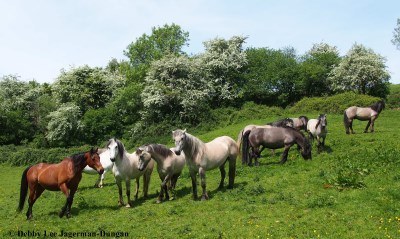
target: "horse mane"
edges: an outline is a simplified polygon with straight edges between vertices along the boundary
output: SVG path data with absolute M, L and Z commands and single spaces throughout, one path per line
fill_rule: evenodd
M 267 125 L 269 125 L 277 127 L 283 127 L 287 126 L 286 124 L 287 122 L 291 122 L 292 124 L 294 123 L 292 119 L 288 118 L 284 118 L 274 122 L 267 123 Z
M 159 154 L 165 158 L 169 156 L 172 156 L 173 154 L 173 153 L 170 149 L 165 146 L 161 144 L 149 144 L 151 145 L 146 145 L 146 146 L 151 148 L 152 151 L 158 154 Z
M 78 153 L 73 155 L 68 158 L 70 158 L 72 159 L 73 165 L 74 173 L 78 172 L 81 167 L 81 165 L 85 162 L 86 162 L 85 154 L 88 152 L 80 152 L 82 153 Z
M 384 101 L 381 100 L 371 105 L 370 108 L 375 111 L 379 113 L 385 108 L 385 104 Z
M 188 133 L 184 133 L 186 134 L 186 140 L 188 145 L 190 145 L 191 150 L 187 156 L 189 158 L 193 158 L 193 156 L 199 154 L 200 152 L 201 154 L 204 147 L 199 147 L 205 144 L 201 141 L 201 140 L 194 136 Z

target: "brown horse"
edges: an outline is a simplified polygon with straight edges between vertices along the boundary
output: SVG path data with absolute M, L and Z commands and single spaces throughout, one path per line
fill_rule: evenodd
M 29 207 L 26 215 L 28 220 L 32 218 L 32 208 L 34 203 L 38 199 L 45 189 L 52 191 L 57 191 L 61 190 L 67 198 L 66 203 L 58 215 L 61 219 L 65 214 L 69 218 L 71 215 L 70 211 L 74 195 L 78 187 L 78 185 L 82 177 L 82 171 L 87 165 L 95 169 L 101 175 L 104 171 L 104 170 L 100 162 L 100 158 L 97 150 L 91 149 L 89 152 L 81 153 L 63 159 L 60 163 L 56 164 L 40 163 L 26 168 L 22 175 L 21 181 L 20 198 L 18 209 L 19 213 L 23 209 L 29 186 Z
M 354 134 L 353 127 L 352 129 L 353 119 L 357 119 L 363 121 L 368 121 L 367 125 L 364 131 L 364 133 L 368 133 L 368 129 L 371 125 L 370 131 L 374 133 L 374 122 L 378 117 L 381 111 L 385 108 L 385 104 L 384 101 L 379 101 L 374 104 L 368 107 L 362 107 L 352 106 L 348 108 L 344 111 L 344 124 L 346 132 L 346 134 L 350 134 L 349 129 L 350 129 L 352 134 Z
M 295 144 L 297 144 L 304 159 L 311 159 L 311 145 L 306 137 L 299 131 L 290 127 L 273 127 L 271 128 L 257 128 L 247 132 L 243 135 L 243 139 L 242 150 L 247 151 L 250 147 L 252 150 L 252 154 L 248 156 L 251 159 L 245 159 L 249 166 L 253 165 L 252 164 L 252 158 L 255 158 L 256 165 L 258 165 L 258 159 L 265 148 L 273 149 L 284 148 L 284 151 L 280 163 L 282 164 L 286 162 L 287 160 L 289 149 Z M 260 151 L 260 146 L 262 146 Z

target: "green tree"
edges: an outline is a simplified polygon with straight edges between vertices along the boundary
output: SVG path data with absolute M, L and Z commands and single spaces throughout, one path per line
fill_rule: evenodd
M 319 43 L 314 45 L 302 58 L 302 60 L 299 66 L 302 96 L 311 97 L 317 97 L 332 94 L 330 83 L 328 79 L 330 71 L 337 65 L 339 64 L 340 60 L 339 52 L 336 47 L 331 46 L 325 43 Z
M 250 48 L 246 50 L 248 62 L 246 69 L 243 74 L 246 83 L 244 86 L 244 96 L 245 100 L 268 105 L 285 106 L 298 100 L 300 97 L 298 86 L 298 65 L 295 52 L 293 48 L 288 48 L 279 50 L 264 48 Z
M 56 97 L 61 104 L 71 102 L 77 105 L 83 113 L 90 109 L 96 109 L 104 107 L 111 99 L 119 88 L 121 88 L 125 83 L 124 78 L 116 72 L 112 73 L 106 70 L 99 68 L 92 68 L 86 65 L 78 68 L 73 68 L 69 71 L 62 71 L 61 75 L 57 79 L 55 83 L 53 83 L 52 88 Z
M 390 41 L 398 48 L 396 49 L 400 50 L 400 18 L 398 18 L 397 21 L 397 25 L 394 30 L 393 35 L 393 39 Z
M 151 35 L 144 34 L 135 41 L 128 45 L 128 46 L 124 53 L 129 59 L 132 66 L 135 67 L 142 65 L 150 65 L 151 62 L 161 59 L 163 56 L 172 54 L 177 56 L 183 54 L 182 47 L 188 44 L 189 37 L 189 33 L 181 29 L 180 25 L 172 24 L 170 25 L 166 24 L 162 27 L 153 27 Z
M 385 65 L 386 59 L 372 50 L 360 44 L 354 44 L 347 54 L 342 60 L 337 67 L 333 68 L 329 77 L 332 83 L 333 89 L 337 92 L 350 91 L 354 91 L 358 93 L 370 95 L 385 98 L 389 92 L 388 88 L 388 84 L 390 77 Z

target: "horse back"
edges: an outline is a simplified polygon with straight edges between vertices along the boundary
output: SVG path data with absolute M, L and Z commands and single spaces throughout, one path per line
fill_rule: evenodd
M 28 171 L 27 174 L 28 181 L 35 182 L 39 184 L 44 188 L 48 190 L 55 191 L 60 190 L 59 185 L 63 183 L 67 183 L 71 179 L 74 177 L 74 173 L 73 164 L 72 160 L 64 159 L 63 161 L 57 164 L 40 163 L 31 167 Z

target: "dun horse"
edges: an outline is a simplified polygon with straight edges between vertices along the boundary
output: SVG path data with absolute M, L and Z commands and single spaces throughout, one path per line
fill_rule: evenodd
M 165 200 L 173 200 L 175 195 L 174 191 L 175 189 L 176 183 L 184 167 L 185 163 L 185 157 L 182 152 L 181 155 L 177 155 L 170 149 L 163 145 L 159 144 L 152 144 L 140 147 L 136 150 L 136 154 L 139 155 L 139 170 L 144 170 L 151 159 L 157 162 L 157 168 L 161 182 L 162 180 L 160 193 L 156 203 L 161 203 L 165 195 Z M 169 195 L 168 190 L 170 190 L 172 195 L 170 198 Z
M 251 131 L 247 131 L 243 136 L 242 150 L 247 151 L 250 147 L 252 150 L 252 155 L 246 154 L 245 156 L 250 158 L 244 160 L 249 163 L 247 164 L 252 166 L 252 159 L 254 156 L 256 165 L 258 165 L 258 159 L 265 148 L 273 149 L 284 148 L 284 151 L 280 163 L 282 164 L 286 162 L 287 160 L 289 150 L 295 143 L 299 146 L 301 154 L 304 159 L 311 159 L 311 146 L 309 142 L 305 136 L 299 131 L 289 127 L 274 127 L 270 128 L 257 128 Z M 260 146 L 262 147 L 260 151 Z
M 110 155 L 116 155 L 116 157 L 111 157 L 111 161 L 115 163 L 112 170 L 115 178 L 118 189 L 119 196 L 118 205 L 121 206 L 125 205 L 122 194 L 122 181 L 125 181 L 127 199 L 128 201 L 125 207 L 131 207 L 132 203 L 130 199 L 130 179 L 136 179 L 136 184 L 135 199 L 139 198 L 138 197 L 139 189 L 139 178 L 143 175 L 144 186 L 143 184 L 144 197 L 147 197 L 151 174 L 153 170 L 154 165 L 153 161 L 149 162 L 146 168 L 141 171 L 138 166 L 139 162 L 139 156 L 135 153 L 131 154 L 126 151 L 122 142 L 116 139 L 112 139 L 107 148 L 110 150 Z M 115 153 L 116 150 L 119 153 Z
M 207 200 L 208 196 L 206 188 L 206 171 L 219 168 L 221 173 L 221 180 L 219 186 L 220 190 L 224 185 L 224 180 L 226 173 L 224 166 L 227 161 L 229 162 L 229 181 L 228 188 L 233 188 L 234 184 L 236 165 L 236 160 L 238 153 L 238 147 L 235 141 L 231 138 L 227 136 L 223 136 L 216 138 L 210 142 L 206 143 L 203 142 L 199 139 L 183 130 L 178 130 L 172 131 L 172 134 L 175 144 L 174 152 L 178 155 L 183 151 L 184 152 L 192 181 L 193 198 L 197 200 L 197 181 L 196 183 L 197 173 L 200 175 L 202 190 L 202 200 Z
M 300 116 L 297 118 L 290 118 L 293 122 L 293 128 L 297 129 L 298 130 L 302 130 L 307 131 L 307 124 L 309 119 L 307 118 L 309 117 L 304 116 Z
M 352 134 L 354 134 L 353 127 L 352 128 L 353 123 L 353 120 L 356 119 L 363 121 L 368 121 L 367 125 L 364 131 L 364 133 L 368 133 L 368 128 L 371 127 L 369 131 L 374 132 L 374 122 L 378 117 L 381 111 L 385 108 L 385 104 L 384 101 L 379 101 L 369 107 L 365 107 L 365 108 L 362 107 L 352 106 L 348 108 L 344 111 L 344 124 L 346 132 L 346 134 L 350 134 L 349 129 L 350 129 Z
M 327 130 L 327 121 L 326 114 L 320 114 L 318 118 L 319 119 L 310 119 L 308 122 L 307 126 L 307 130 L 309 134 L 312 139 L 316 138 L 317 142 L 318 152 L 325 146 L 325 139 L 328 131 Z M 322 143 L 321 141 L 322 138 Z
M 102 174 L 104 170 L 100 162 L 100 158 L 96 150 L 92 149 L 90 151 L 74 155 L 66 158 L 57 164 L 40 163 L 26 168 L 22 175 L 21 181 L 20 196 L 18 211 L 22 211 L 29 187 L 29 207 L 26 214 L 28 220 L 32 218 L 32 208 L 35 202 L 46 189 L 52 191 L 62 191 L 67 199 L 65 204 L 59 214 L 60 219 L 65 215 L 69 218 L 71 215 L 70 211 L 73 201 L 73 199 L 79 183 L 82 177 L 82 171 L 85 167 L 87 165 L 95 169 L 100 174 Z

